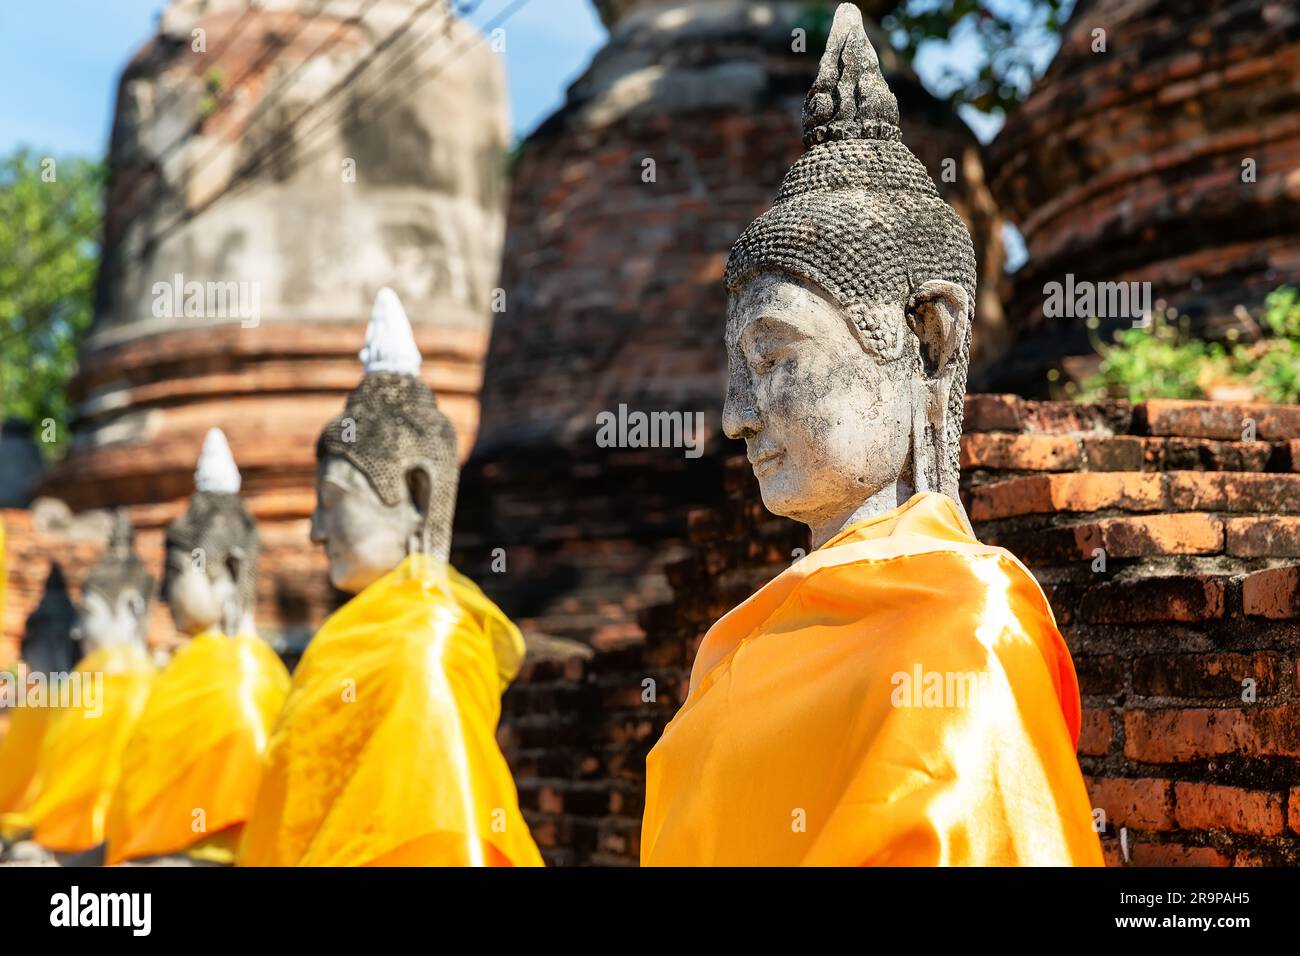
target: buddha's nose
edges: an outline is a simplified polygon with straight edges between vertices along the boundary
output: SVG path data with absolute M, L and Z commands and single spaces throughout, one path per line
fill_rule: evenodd
M 321 516 L 319 505 L 313 512 L 311 516 L 309 538 L 313 544 L 324 545 L 326 538 L 324 531 L 324 523 Z
M 734 439 L 748 439 L 757 435 L 761 429 L 761 420 L 758 412 L 756 398 L 748 376 L 743 368 L 732 367 L 729 378 L 723 412 L 723 430 L 728 437 Z

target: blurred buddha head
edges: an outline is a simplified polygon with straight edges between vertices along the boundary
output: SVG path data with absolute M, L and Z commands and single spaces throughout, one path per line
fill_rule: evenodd
M 252 632 L 256 584 L 256 565 L 260 548 L 256 526 L 239 496 L 241 478 L 223 431 L 215 428 L 207 432 L 195 475 L 196 489 L 184 514 L 167 527 L 166 554 L 162 591 L 178 631 L 193 636 L 215 628 L 230 636 Z
M 360 356 L 364 376 L 349 396 L 342 414 L 326 425 L 317 442 L 317 505 L 311 521 L 311 540 L 325 547 L 333 585 L 354 594 L 398 566 L 408 554 L 423 553 L 445 562 L 449 554 L 452 519 L 459 473 L 456 437 L 452 425 L 438 407 L 433 393 L 419 377 L 422 360 L 408 319 L 396 294 L 386 287 L 378 292 Z
M 767 509 L 811 526 L 815 548 L 851 521 L 885 513 L 923 490 L 945 493 L 958 503 L 958 452 L 975 292 L 975 264 L 972 243 L 964 223 L 941 198 L 926 169 L 902 143 L 897 104 L 884 79 L 856 7 L 844 3 L 838 8 L 815 83 L 805 101 L 803 120 L 806 151 L 786 175 L 774 205 L 747 228 L 732 249 L 724 276 L 729 298 L 725 337 L 729 369 L 723 428 L 730 437 L 743 439 Z
M 125 509 L 116 513 L 107 549 L 84 581 L 74 634 L 86 654 L 118 646 L 133 645 L 146 649 L 148 616 L 153 580 L 134 550 L 134 529 Z

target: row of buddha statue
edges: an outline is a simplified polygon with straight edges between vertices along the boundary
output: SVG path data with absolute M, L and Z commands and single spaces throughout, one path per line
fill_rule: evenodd
M 0 830 L 27 858 L 48 851 L 66 860 L 118 862 L 170 857 L 216 864 L 492 864 L 535 865 L 542 861 L 520 813 L 510 774 L 494 739 L 503 692 L 524 659 L 523 636 L 478 589 L 447 563 L 458 470 L 455 433 L 420 375 L 421 358 L 407 316 L 392 290 L 378 293 L 360 357 L 364 376 L 318 439 L 317 505 L 310 537 L 326 548 L 331 582 L 354 597 L 315 636 L 293 676 L 255 629 L 257 529 L 241 498 L 239 469 L 220 428 L 207 432 L 195 472 L 195 490 L 184 513 L 167 528 L 160 592 L 185 643 L 159 668 L 148 648 L 147 627 L 152 580 L 133 548 L 133 531 L 124 511 L 117 515 L 107 550 L 85 580 L 75 633 L 84 654 L 75 671 L 88 689 L 78 705 L 19 708 L 0 749 Z
M 160 593 L 185 643 L 159 669 L 150 651 L 146 628 L 153 581 L 133 548 L 133 531 L 125 513 L 118 513 L 107 550 L 84 583 L 75 632 L 84 653 L 76 674 L 103 682 L 77 706 L 21 708 L 0 749 L 4 788 L 0 795 L 0 832 L 30 857 L 44 850 L 75 861 L 121 862 L 162 858 L 258 865 L 541 864 L 495 736 L 502 692 L 520 667 L 525 645 L 518 629 L 447 561 L 458 473 L 456 435 L 420 376 L 421 360 L 409 321 L 395 293 L 383 288 L 376 299 L 360 357 L 364 374 L 341 412 L 319 435 L 317 497 L 310 538 L 325 548 L 332 583 L 354 597 L 316 633 L 293 676 L 254 627 L 259 542 L 256 525 L 240 497 L 241 475 L 223 432 L 212 428 L 204 440 L 187 509 L 167 527 Z
M 805 153 L 788 172 L 775 202 L 737 240 L 724 272 L 729 305 L 723 336 L 729 367 L 723 430 L 745 443 L 767 509 L 808 525 L 812 550 L 708 629 L 696 653 L 687 698 L 647 758 L 641 860 L 648 865 L 1100 864 L 1100 849 L 1075 752 L 1081 714 L 1073 664 L 1040 587 L 1013 555 L 975 540 L 957 493 L 958 445 L 975 294 L 975 264 L 969 233 L 900 137 L 898 111 L 854 4 L 839 7 L 804 113 Z M 326 549 L 332 583 L 354 596 L 313 637 L 292 676 L 253 629 L 257 530 L 239 498 L 239 471 L 219 430 L 206 437 L 188 510 L 168 528 L 161 592 L 187 641 L 159 671 L 146 651 L 144 625 L 151 586 L 123 519 L 82 593 L 83 671 L 104 674 L 101 716 L 19 710 L 3 746 L 2 829 L 59 853 L 100 852 L 108 863 L 167 857 L 251 865 L 540 865 L 495 733 L 502 694 L 519 669 L 525 645 L 517 627 L 447 561 L 458 476 L 455 433 L 419 374 L 421 359 L 399 300 L 381 290 L 360 354 L 364 374 L 340 414 L 320 432 L 312 541 Z M 960 706 L 898 691 L 898 675 L 974 675 L 978 696 Z

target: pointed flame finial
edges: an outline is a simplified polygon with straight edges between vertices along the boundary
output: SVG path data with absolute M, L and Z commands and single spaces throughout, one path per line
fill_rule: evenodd
M 836 11 L 816 79 L 806 98 L 803 110 L 804 143 L 808 147 L 831 140 L 864 139 L 896 140 L 901 138 L 898 105 L 883 76 L 878 57 L 866 33 L 860 10 L 853 3 L 841 3 Z
M 391 372 L 415 376 L 419 376 L 422 358 L 415 341 L 411 324 L 397 295 L 392 289 L 385 287 L 379 290 L 375 300 L 370 321 L 366 331 L 365 344 L 359 355 L 365 373 L 378 372 Z
M 212 428 L 207 432 L 195 473 L 195 484 L 198 491 L 237 494 L 241 486 L 241 476 L 230 449 L 226 436 L 220 428 Z

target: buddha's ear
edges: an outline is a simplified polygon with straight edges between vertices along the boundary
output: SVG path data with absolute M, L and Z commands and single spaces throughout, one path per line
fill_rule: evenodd
M 125 609 L 131 617 L 138 619 L 142 616 L 146 604 L 145 599 L 138 590 L 133 587 L 127 587 L 121 593 L 118 600 L 119 606 Z
M 404 476 L 409 501 L 419 517 L 419 526 L 423 526 L 430 512 L 433 482 L 431 470 L 426 464 L 419 463 L 409 466 Z
M 248 557 L 246 549 L 239 545 L 233 545 L 228 550 L 225 562 L 228 574 L 237 587 L 241 577 L 242 569 Z
M 959 349 L 966 335 L 970 319 L 970 299 L 965 289 L 957 283 L 936 279 L 926 281 L 915 289 L 909 298 L 906 309 L 907 322 L 919 340 L 922 364 L 928 382 L 930 422 L 934 423 L 945 414 L 949 387 L 956 368 Z

